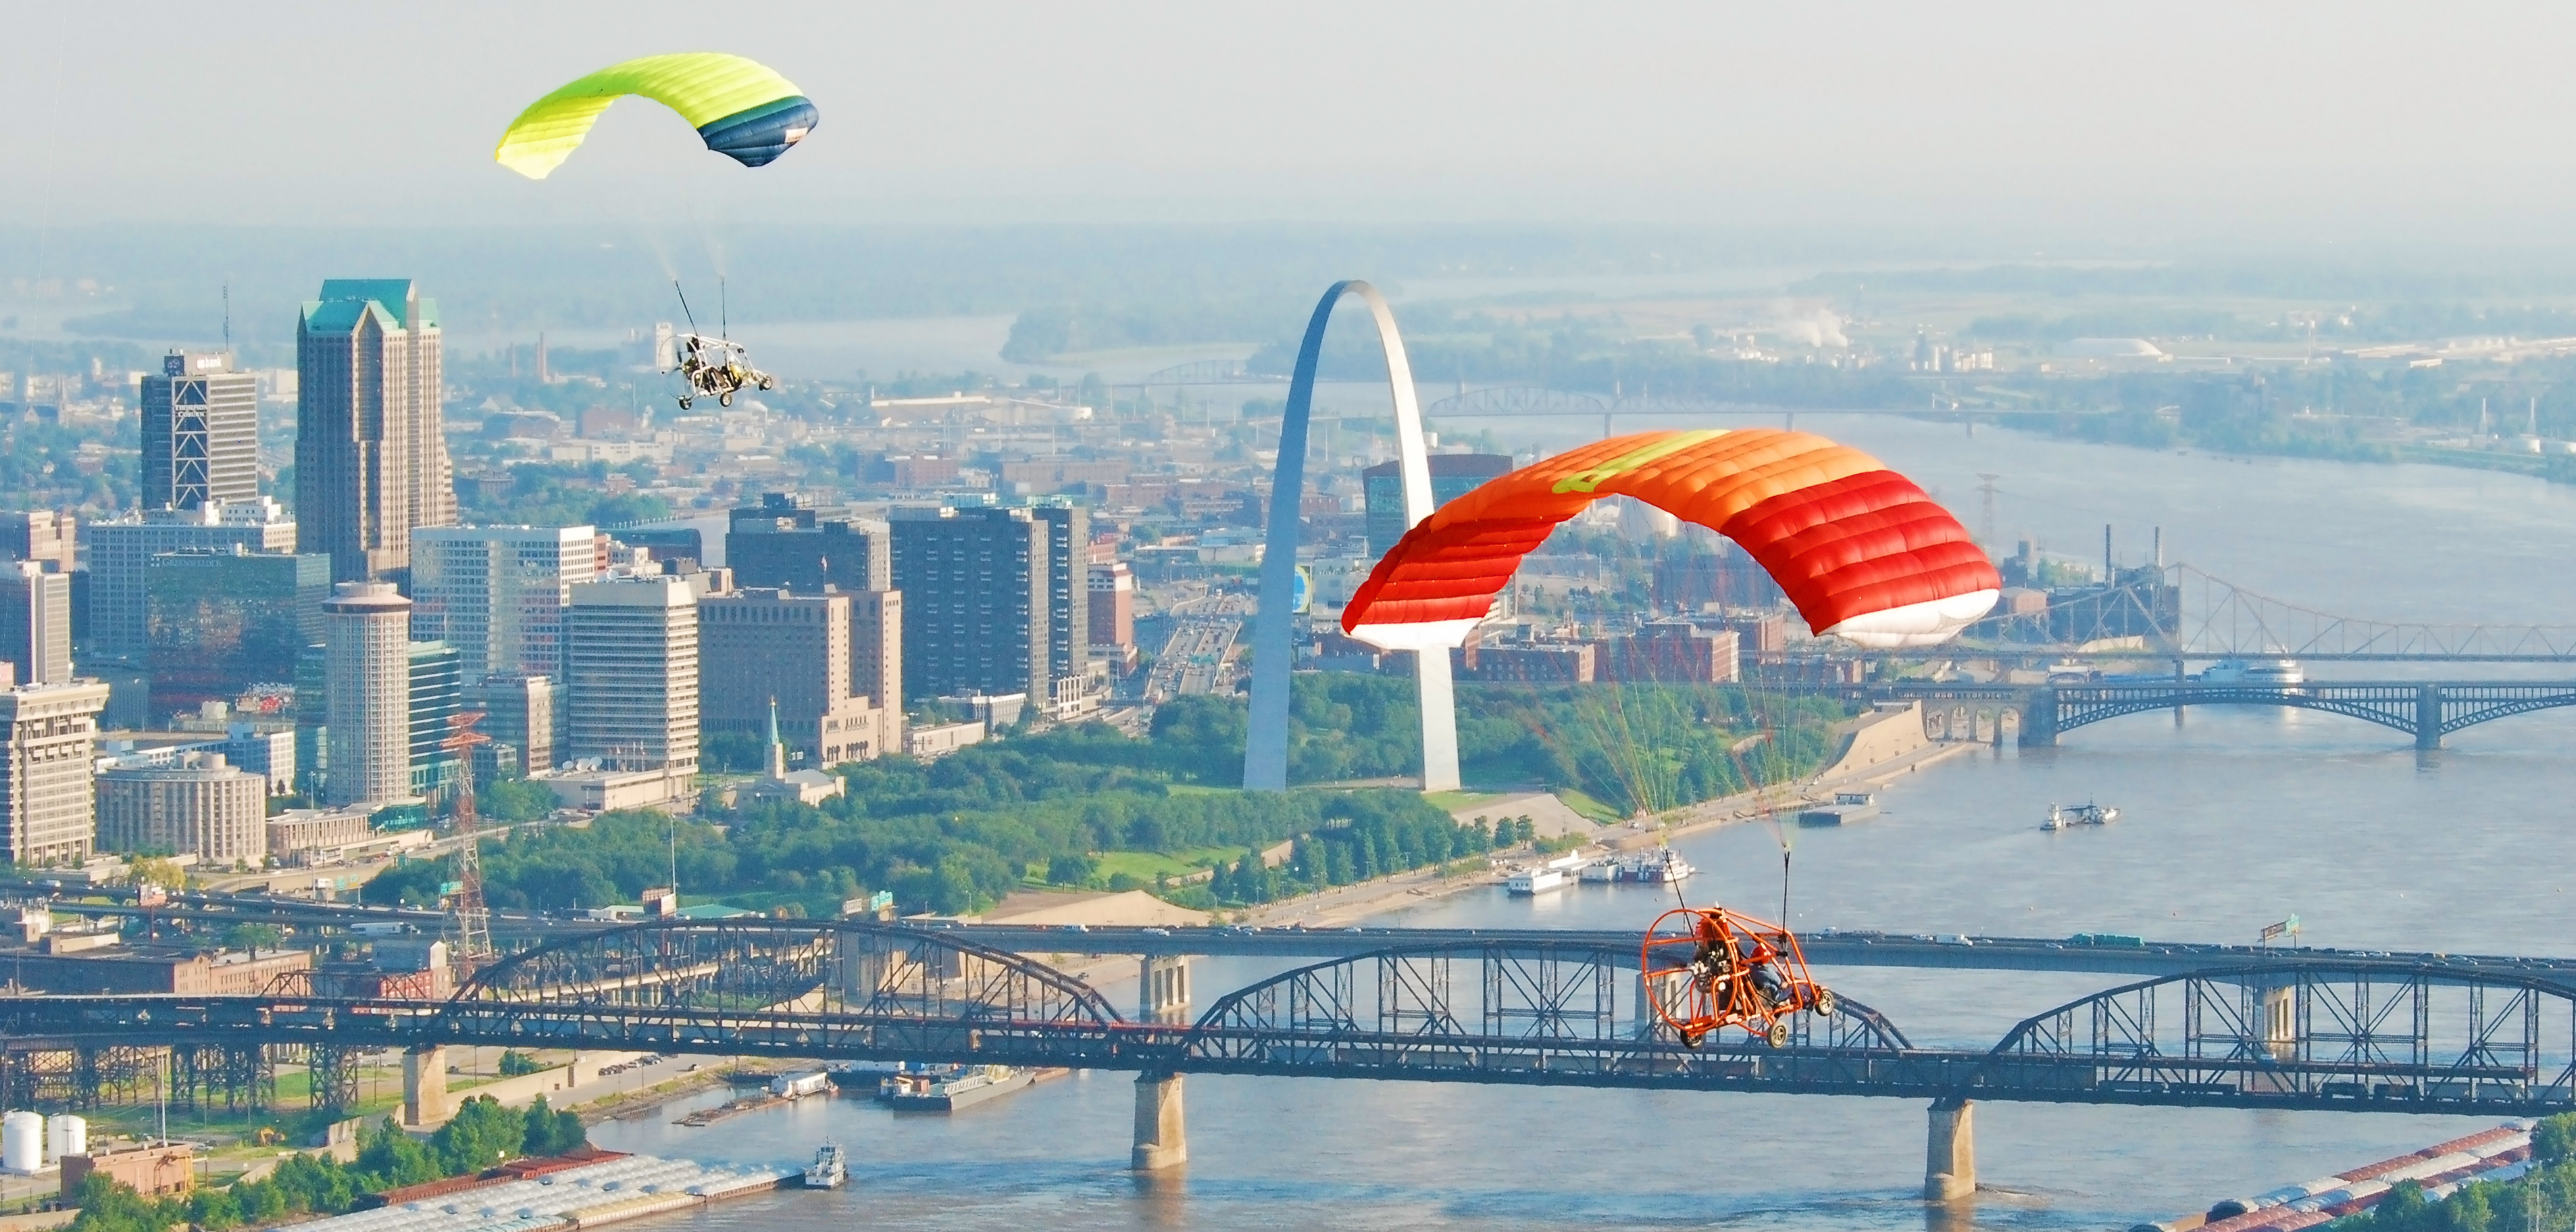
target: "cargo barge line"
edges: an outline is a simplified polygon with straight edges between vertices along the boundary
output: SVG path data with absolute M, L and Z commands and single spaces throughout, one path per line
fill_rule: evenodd
M 696 1210 L 720 1200 L 775 1190 L 801 1177 L 801 1168 L 756 1164 L 712 1164 L 625 1154 L 598 1162 L 532 1175 L 505 1175 L 431 1196 L 391 1201 L 377 1208 L 288 1226 L 280 1232 L 576 1232 L 643 1217 Z

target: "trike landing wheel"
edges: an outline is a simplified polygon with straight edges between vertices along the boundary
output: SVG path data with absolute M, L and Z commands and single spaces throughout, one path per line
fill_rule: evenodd
M 1770 1024 L 1764 1038 L 1770 1047 L 1777 1048 L 1786 1047 L 1790 1038 L 1790 1030 L 1788 1022 L 1784 1019 L 1774 1019 Z
M 1813 1000 L 1813 1012 L 1819 1016 L 1828 1017 L 1834 1016 L 1839 1010 L 1839 997 L 1830 989 L 1817 988 Z

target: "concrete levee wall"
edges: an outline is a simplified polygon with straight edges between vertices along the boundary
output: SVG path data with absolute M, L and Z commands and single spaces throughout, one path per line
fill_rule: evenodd
M 1860 773 L 1928 746 L 1920 701 L 1900 704 L 1884 703 L 1877 710 L 1850 720 L 1839 757 L 1817 775 L 1821 779 L 1832 779 Z

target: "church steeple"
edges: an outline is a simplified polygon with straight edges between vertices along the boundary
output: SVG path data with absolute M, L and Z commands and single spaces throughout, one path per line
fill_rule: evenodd
M 783 780 L 786 776 L 786 752 L 778 727 L 778 712 L 776 700 L 772 697 L 769 704 L 769 716 L 767 758 L 767 775 L 772 781 Z

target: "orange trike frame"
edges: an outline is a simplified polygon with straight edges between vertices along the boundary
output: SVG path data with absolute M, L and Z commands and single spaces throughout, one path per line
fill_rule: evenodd
M 1715 906 L 1708 908 L 1678 908 L 1664 913 L 1646 933 L 1641 950 L 1642 983 L 1653 1012 L 1678 1034 L 1685 1046 L 1697 1047 L 1710 1033 L 1736 1026 L 1776 1047 L 1788 1042 L 1790 1015 L 1801 1010 L 1830 1016 L 1837 1008 L 1834 994 L 1813 980 L 1796 937 L 1784 927 Z M 1777 997 L 1764 995 L 1754 979 L 1752 955 L 1769 950 L 1769 964 L 1780 986 Z

